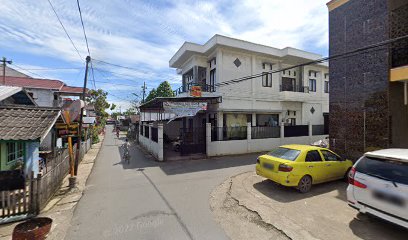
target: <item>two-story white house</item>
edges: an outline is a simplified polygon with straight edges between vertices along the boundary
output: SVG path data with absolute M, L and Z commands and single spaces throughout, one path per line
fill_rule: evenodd
M 324 64 L 300 67 L 255 78 L 250 79 L 236 83 L 217 87 L 218 84 L 231 80 L 266 72 L 282 69 L 321 58 L 323 56 L 290 47 L 279 49 L 219 35 L 216 35 L 203 45 L 186 42 L 182 46 L 170 60 L 170 67 L 175 68 L 182 77 L 182 86 L 177 91 L 178 96 L 188 96 L 191 85 L 202 85 L 203 96 L 222 96 L 222 102 L 212 109 L 216 115 L 218 127 L 224 126 L 226 122 L 234 125 L 234 120 L 228 121 L 228 118 L 242 119 L 247 118 L 252 122 L 252 126 L 270 125 L 282 123 L 292 125 L 320 124 L 324 124 L 324 115 L 329 112 L 329 81 L 328 66 Z M 227 121 L 222 118 L 227 117 Z
M 312 130 L 317 135 L 327 134 L 328 130 L 329 96 L 329 81 L 328 66 L 324 64 L 315 64 L 291 68 L 295 66 L 322 58 L 320 55 L 289 47 L 280 49 L 219 35 L 215 35 L 203 45 L 189 42 L 185 42 L 169 61 L 169 66 L 176 69 L 177 73 L 181 75 L 181 86 L 175 91 L 176 97 L 172 99 L 157 99 L 142 106 L 142 121 L 166 120 L 165 108 L 160 108 L 160 102 L 181 102 L 198 101 L 207 102 L 207 107 L 205 111 L 200 111 L 194 116 L 184 117 L 169 123 L 163 122 L 164 140 L 170 142 L 177 137 L 184 142 L 199 136 L 210 122 L 212 129 L 211 137 L 213 141 L 238 140 L 248 139 L 247 130 L 248 124 L 251 128 L 252 138 L 273 138 L 311 135 Z M 151 113 L 145 114 L 154 109 L 160 109 L 157 116 Z M 197 91 L 197 86 L 201 93 L 201 98 L 191 93 Z M 282 137 L 281 126 L 287 128 Z

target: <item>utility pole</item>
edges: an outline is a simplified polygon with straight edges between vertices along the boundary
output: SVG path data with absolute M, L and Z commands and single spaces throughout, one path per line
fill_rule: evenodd
M 84 108 L 81 108 L 81 110 L 79 122 L 79 128 L 78 133 L 77 148 L 75 162 L 75 172 L 74 170 L 75 176 L 77 176 L 78 168 L 80 153 L 81 146 L 82 130 L 83 114 Z M 89 63 L 91 60 L 90 56 L 87 56 L 86 59 L 86 67 L 85 71 L 84 84 L 81 100 L 85 102 L 85 98 L 87 82 L 88 73 Z
M 3 79 L 2 84 L 5 85 L 6 85 L 6 64 L 12 64 L 12 61 L 11 60 L 7 61 L 7 60 L 4 56 L 0 62 L 2 63 L 3 69 Z
M 146 85 L 144 81 L 144 85 L 142 87 L 142 93 L 143 93 L 142 97 L 143 95 L 142 99 L 142 103 L 144 103 L 145 99 L 145 95 Z

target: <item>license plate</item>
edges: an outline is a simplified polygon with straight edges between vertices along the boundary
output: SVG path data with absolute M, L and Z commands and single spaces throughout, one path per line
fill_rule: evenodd
M 401 207 L 405 206 L 406 201 L 402 198 L 402 197 L 394 195 L 391 194 L 378 191 L 374 191 L 373 193 L 373 197 L 381 201 L 387 202 L 393 205 L 399 206 Z
M 274 168 L 273 164 L 265 163 L 264 162 L 263 167 L 266 169 L 272 170 Z

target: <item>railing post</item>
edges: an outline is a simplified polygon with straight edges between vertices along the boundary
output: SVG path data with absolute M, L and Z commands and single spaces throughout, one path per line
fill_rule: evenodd
M 247 122 L 247 151 L 248 153 L 252 151 L 251 150 L 250 144 L 252 136 L 251 137 L 252 132 L 251 129 L 251 122 Z
M 164 152 L 163 135 L 163 123 L 158 123 L 157 129 L 158 135 L 158 143 L 159 147 L 158 152 L 158 159 L 159 161 L 163 161 L 164 159 Z
M 38 174 L 37 175 L 37 180 L 36 178 L 37 183 L 36 192 L 36 204 L 35 214 L 38 215 L 40 213 L 42 196 L 42 174 L 40 173 Z
M 210 149 L 210 147 L 209 147 L 211 143 L 211 123 L 206 123 L 206 153 L 207 157 L 211 156 Z

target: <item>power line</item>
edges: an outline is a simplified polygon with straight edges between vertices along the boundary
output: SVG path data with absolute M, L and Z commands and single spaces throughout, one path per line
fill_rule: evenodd
M 145 74 L 149 74 L 148 72 L 140 70 L 140 69 L 135 68 L 121 65 L 108 62 L 102 60 L 94 59 L 95 61 L 109 65 L 117 67 L 131 70 L 144 73 Z
M 128 75 L 120 73 L 118 73 L 102 69 L 95 67 L 95 69 L 101 72 L 104 72 L 109 73 L 113 75 L 117 75 L 127 77 L 132 79 L 125 79 L 127 80 L 137 82 L 138 82 L 140 81 L 133 79 L 137 77 L 129 75 Z
M 83 59 L 79 51 L 75 45 L 73 41 L 67 31 L 59 17 L 55 9 L 50 0 L 48 0 L 49 3 L 59 22 L 63 29 L 70 41 L 72 45 L 76 51 L 81 60 Z
M 80 67 L 56 67 L 54 68 L 25 68 L 25 70 L 36 71 L 45 71 L 62 70 L 79 70 L 84 68 Z
M 90 64 L 91 62 L 91 67 L 92 77 L 94 89 L 96 90 L 95 78 L 94 74 L 94 70 L 92 60 L 91 60 Z
M 15 64 L 12 64 L 13 66 L 18 68 L 19 69 L 23 71 L 25 71 L 32 74 L 44 79 L 47 79 L 47 77 L 45 77 L 39 74 L 32 72 L 29 70 L 21 67 Z
M 82 15 L 82 14 L 80 6 L 79 0 L 77 0 L 78 12 L 79 10 L 80 18 L 81 22 L 84 35 L 87 48 L 88 54 L 90 56 L 91 56 L 89 48 L 88 41 L 85 29 L 83 20 Z

